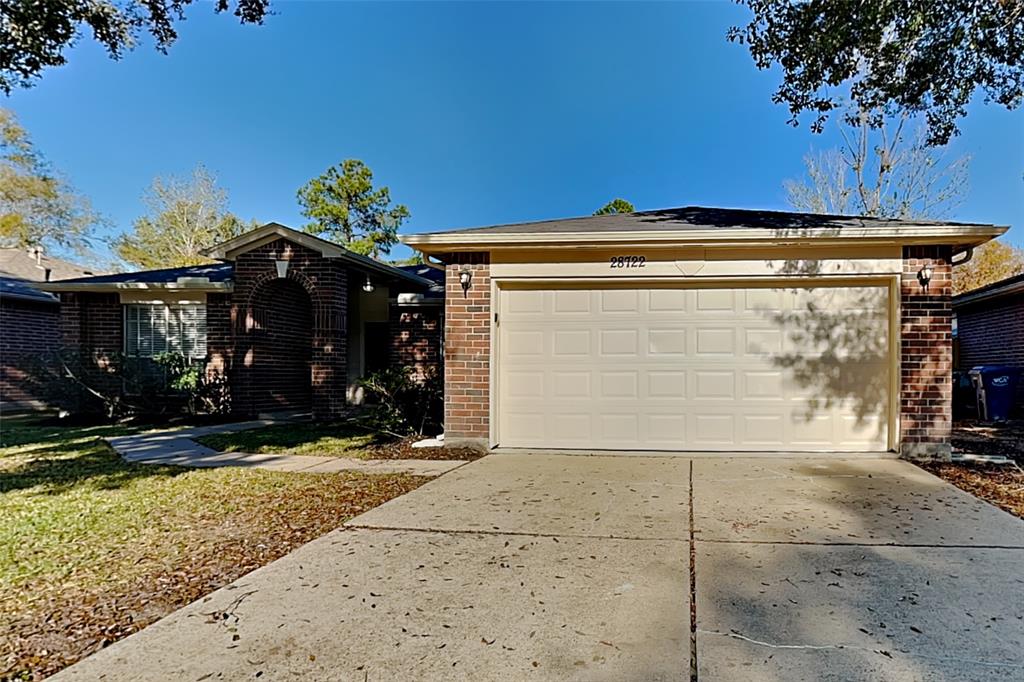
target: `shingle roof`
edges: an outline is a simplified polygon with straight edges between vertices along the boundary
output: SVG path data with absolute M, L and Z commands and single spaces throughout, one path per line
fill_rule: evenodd
M 41 291 L 26 280 L 12 277 L 0 276 L 0 299 L 17 299 L 49 304 L 55 304 L 59 302 L 55 295 Z
M 26 248 L 1 248 L 0 253 L 0 276 L 10 277 L 28 281 L 46 281 L 46 270 L 50 271 L 49 281 L 60 280 L 96 274 L 91 269 L 71 262 L 42 253 L 38 259 Z
M 61 284 L 112 284 L 116 283 L 133 284 L 137 283 L 142 284 L 175 283 L 181 278 L 208 278 L 211 283 L 227 282 L 232 280 L 234 267 L 232 263 L 224 263 L 220 262 L 211 264 L 125 273 L 120 273 L 90 277 L 82 277 L 62 281 Z
M 1024 283 L 1024 272 L 989 284 L 957 295 L 952 298 L 952 306 L 956 306 L 981 300 L 994 298 L 1019 291 Z
M 861 216 L 819 214 L 795 212 L 689 206 L 620 214 L 600 215 L 459 229 L 446 232 L 442 234 L 526 234 L 598 232 L 712 230 L 716 228 L 741 228 L 782 230 L 808 228 L 860 228 L 906 226 L 942 226 L 953 225 L 989 228 L 989 224 L 940 221 L 901 220 Z
M 414 265 L 396 266 L 400 269 L 432 282 L 431 287 L 423 294 L 428 298 L 437 298 L 444 297 L 445 293 L 445 274 L 444 270 L 421 264 Z

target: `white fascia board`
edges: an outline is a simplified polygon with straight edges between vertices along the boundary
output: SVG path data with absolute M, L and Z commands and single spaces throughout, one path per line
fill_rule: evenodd
M 707 246 L 741 245 L 758 246 L 777 246 L 816 243 L 842 243 L 857 242 L 912 244 L 978 244 L 1005 233 L 1009 227 L 990 226 L 940 225 L 936 226 L 904 226 L 889 228 L 801 228 L 797 230 L 779 230 L 759 228 L 733 228 L 705 230 L 529 233 L 440 233 L 405 235 L 400 238 L 403 244 L 422 250 L 472 251 L 498 247 L 524 247 L 537 248 L 571 246 L 587 246 L 641 243 L 651 245 L 682 246 L 696 244 Z

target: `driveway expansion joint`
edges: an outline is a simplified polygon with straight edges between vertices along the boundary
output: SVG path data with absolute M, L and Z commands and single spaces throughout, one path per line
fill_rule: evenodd
M 720 539 L 703 539 L 698 537 L 694 542 L 713 544 L 766 545 L 841 547 L 883 547 L 906 548 L 963 549 L 995 550 L 1019 551 L 1024 549 L 1024 545 L 965 544 L 943 543 L 945 544 L 927 543 L 862 542 L 826 541 L 751 540 L 747 539 L 736 540 Z

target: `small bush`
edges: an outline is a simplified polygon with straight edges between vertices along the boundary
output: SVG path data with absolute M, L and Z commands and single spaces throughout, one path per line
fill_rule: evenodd
M 359 385 L 363 387 L 373 403 L 368 416 L 368 425 L 377 430 L 399 435 L 424 434 L 432 431 L 436 433 L 441 429 L 443 406 L 443 389 L 441 380 L 436 371 L 428 371 L 425 377 L 419 381 L 414 378 L 415 370 L 410 367 L 393 367 L 372 374 L 360 380 Z

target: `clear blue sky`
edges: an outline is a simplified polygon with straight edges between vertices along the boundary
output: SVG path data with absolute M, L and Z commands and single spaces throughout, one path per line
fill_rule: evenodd
M 143 211 L 140 197 L 155 175 L 186 174 L 199 162 L 211 169 L 230 193 L 231 209 L 241 217 L 301 226 L 294 190 L 330 165 L 348 157 L 363 159 L 413 215 L 404 232 L 588 214 L 617 195 L 644 209 L 691 204 L 786 209 L 782 180 L 802 175 L 802 157 L 809 149 L 833 146 L 836 139 L 786 125 L 787 111 L 769 101 L 778 74 L 756 70 L 746 49 L 725 41 L 727 27 L 744 21 L 748 11 L 729 2 L 472 4 L 296 2 L 277 0 L 264 27 L 238 26 L 232 16 L 214 16 L 209 2 L 192 7 L 168 56 L 154 52 L 149 42 L 117 63 L 86 38 L 70 54 L 70 65 L 46 72 L 36 88 L 15 93 L 8 101 L 45 155 L 121 232 Z M 1024 226 L 1024 112 L 974 104 L 950 153 L 972 155 L 970 196 L 954 218 Z M 1011 241 L 1022 243 L 1023 229 L 1010 232 Z

